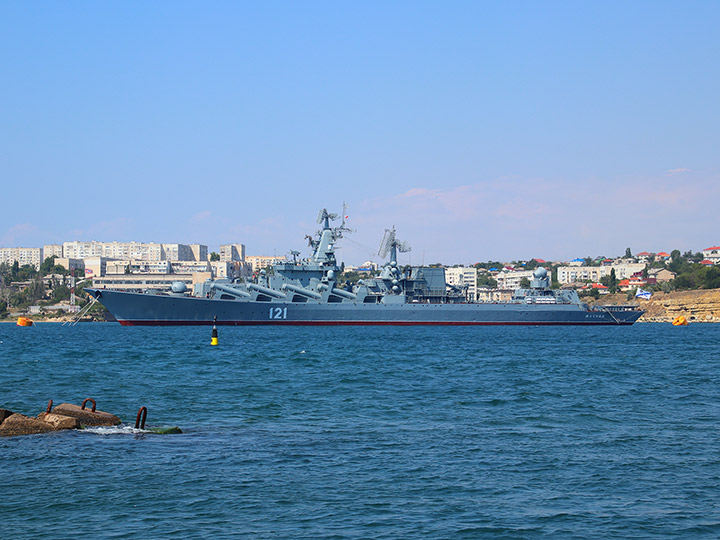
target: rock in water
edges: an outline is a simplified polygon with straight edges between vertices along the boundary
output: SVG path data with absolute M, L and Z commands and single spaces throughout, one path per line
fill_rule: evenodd
M 35 418 L 27 417 L 16 412 L 4 420 L 0 426 L 0 436 L 10 436 L 27 435 L 50 432 L 55 430 L 51 425 Z
M 148 430 L 157 434 L 183 434 L 182 430 L 176 426 L 171 427 L 151 428 Z
M 48 424 L 57 430 L 70 429 L 79 429 L 81 425 L 80 421 L 78 418 L 52 413 L 41 413 L 38 417 L 38 419 Z
M 83 409 L 77 405 L 64 403 L 54 407 L 52 412 L 60 415 L 73 417 L 78 419 L 82 425 L 95 426 L 107 426 L 118 425 L 122 422 L 118 417 L 109 413 L 101 411 L 97 411 L 93 412 L 89 409 Z

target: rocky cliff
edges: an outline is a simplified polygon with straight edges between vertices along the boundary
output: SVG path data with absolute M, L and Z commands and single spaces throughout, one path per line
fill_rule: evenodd
M 669 293 L 655 292 L 650 300 L 636 299 L 632 302 L 638 304 L 646 312 L 638 322 L 671 322 L 680 315 L 684 315 L 690 322 L 720 322 L 720 289 L 710 289 L 708 290 L 700 290 L 673 292 Z M 606 295 L 595 302 L 601 304 L 628 304 L 625 293 L 613 295 Z

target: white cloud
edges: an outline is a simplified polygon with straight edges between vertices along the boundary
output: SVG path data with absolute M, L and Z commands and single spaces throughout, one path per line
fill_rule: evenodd
M 671 169 L 666 172 L 667 176 L 671 176 L 684 173 L 690 172 L 691 170 L 687 168 L 677 168 L 675 169 Z

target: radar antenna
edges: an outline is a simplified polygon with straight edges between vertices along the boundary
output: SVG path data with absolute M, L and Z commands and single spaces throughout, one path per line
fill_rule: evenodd
M 335 220 L 338 218 L 338 214 L 334 213 L 330 213 L 324 208 L 319 211 L 317 219 L 317 224 L 323 224 L 325 229 L 329 228 L 329 220 Z
M 387 257 L 388 253 L 392 252 L 392 260 L 396 260 L 396 252 L 405 253 L 411 251 L 411 246 L 405 241 L 401 242 L 397 240 L 395 226 L 391 229 L 386 229 L 377 254 L 382 258 Z

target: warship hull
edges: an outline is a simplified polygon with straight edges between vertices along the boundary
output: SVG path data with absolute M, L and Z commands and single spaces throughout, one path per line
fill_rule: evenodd
M 349 302 L 331 303 L 266 301 L 249 301 L 138 293 L 92 289 L 87 289 L 110 311 L 120 324 L 128 326 L 199 325 L 239 325 L 512 325 L 632 325 L 644 312 L 631 308 L 589 309 L 582 305 L 572 304 L 476 303 L 408 303 L 394 304 Z

